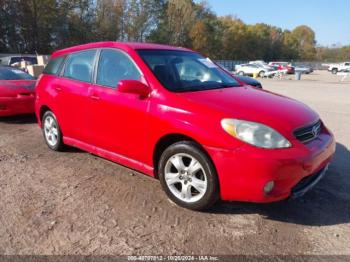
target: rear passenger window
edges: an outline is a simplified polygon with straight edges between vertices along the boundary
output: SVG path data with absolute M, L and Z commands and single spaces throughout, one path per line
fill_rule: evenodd
M 57 58 L 50 59 L 49 63 L 47 64 L 43 72 L 44 74 L 57 75 L 58 75 L 59 71 L 60 68 L 65 58 L 65 56 L 61 56 L 59 57 L 55 57 Z
M 117 50 L 106 49 L 102 50 L 100 56 L 96 82 L 99 85 L 107 86 L 109 87 L 116 88 L 117 84 L 122 80 L 140 80 L 141 76 L 140 72 L 130 57 L 121 51 Z
M 64 74 L 64 78 L 65 77 L 85 82 L 89 82 L 91 81 L 91 77 L 96 50 L 87 50 L 89 51 L 78 52 L 80 53 L 75 53 L 70 55 L 67 62 L 65 66 Z

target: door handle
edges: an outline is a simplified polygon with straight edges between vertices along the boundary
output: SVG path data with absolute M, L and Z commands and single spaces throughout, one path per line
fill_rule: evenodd
M 100 97 L 96 95 L 91 95 L 90 97 L 91 99 L 96 101 L 100 100 Z

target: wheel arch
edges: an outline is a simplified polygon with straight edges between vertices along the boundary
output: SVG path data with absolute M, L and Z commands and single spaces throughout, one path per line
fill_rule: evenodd
M 163 152 L 170 146 L 175 143 L 185 141 L 189 141 L 195 143 L 202 152 L 207 156 L 214 168 L 217 174 L 217 171 L 214 163 L 211 157 L 205 148 L 197 141 L 191 137 L 190 136 L 178 133 L 170 133 L 172 134 L 167 134 L 161 137 L 156 144 L 153 151 L 153 158 L 154 176 L 157 180 L 158 178 L 158 167 L 159 161 Z
M 41 105 L 38 114 L 37 112 L 37 116 L 38 120 L 37 118 L 40 128 L 42 125 L 42 121 L 44 114 L 48 111 L 52 111 L 50 107 L 46 105 Z

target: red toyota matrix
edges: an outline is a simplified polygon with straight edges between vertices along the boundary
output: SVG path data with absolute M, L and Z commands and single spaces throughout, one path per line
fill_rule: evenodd
M 50 149 L 60 151 L 67 145 L 76 147 L 139 171 L 159 179 L 164 190 L 171 200 L 184 207 L 197 210 L 207 209 L 219 199 L 232 201 L 271 202 L 302 195 L 311 188 L 324 176 L 335 150 L 335 141 L 331 133 L 313 110 L 298 101 L 238 83 L 234 78 L 219 68 L 210 60 L 188 49 L 152 44 L 104 42 L 78 46 L 54 52 L 37 86 L 36 112 L 46 143 Z

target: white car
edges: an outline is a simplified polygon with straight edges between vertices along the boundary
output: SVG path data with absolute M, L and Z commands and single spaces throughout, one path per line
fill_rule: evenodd
M 268 70 L 269 72 L 269 70 L 263 67 L 259 66 L 255 64 L 244 64 L 242 65 L 238 65 L 235 67 L 236 71 L 237 74 L 243 76 L 247 75 L 248 76 L 258 75 L 259 77 L 263 77 Z
M 337 74 L 339 72 L 349 72 L 350 70 L 350 62 L 345 62 L 343 63 L 337 64 L 333 64 L 329 65 L 328 70 L 329 71 L 333 73 L 333 74 Z
M 273 70 L 275 69 L 271 66 L 270 66 L 265 62 L 261 60 L 256 60 L 258 61 L 250 61 L 249 64 L 253 64 L 257 65 L 257 66 L 265 69 L 269 71 Z

